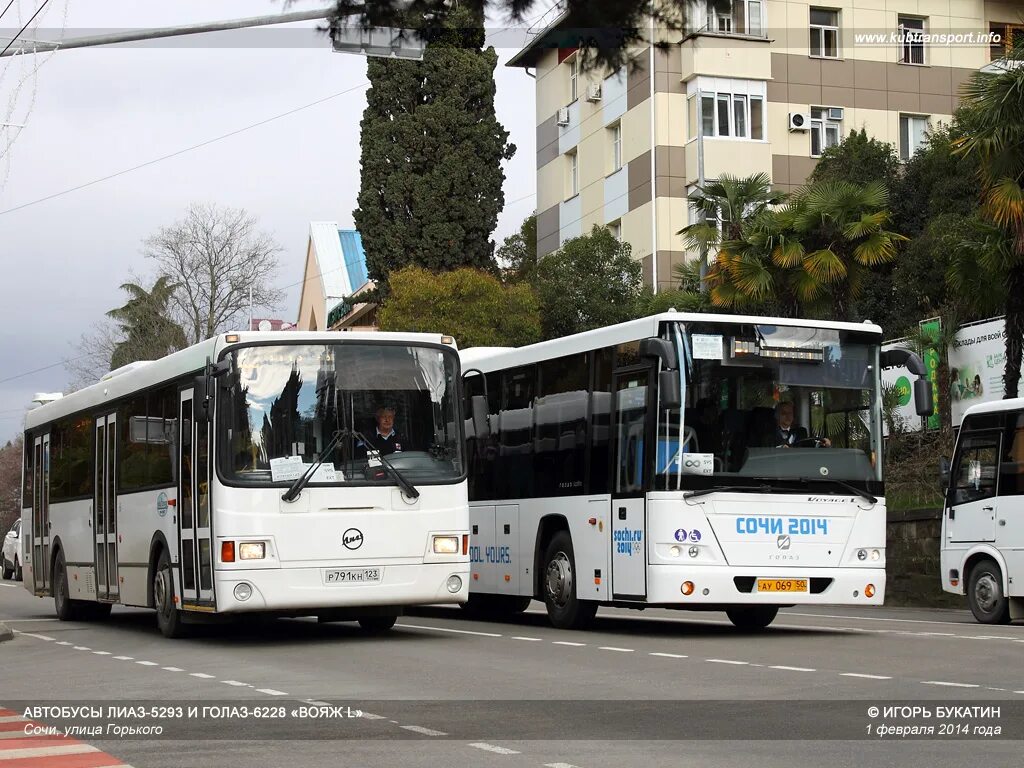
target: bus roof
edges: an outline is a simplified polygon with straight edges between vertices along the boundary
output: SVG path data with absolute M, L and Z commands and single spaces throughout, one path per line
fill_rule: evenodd
M 473 365 L 487 366 L 487 370 L 517 366 L 606 347 L 657 335 L 660 324 L 665 321 L 686 322 L 719 322 L 733 324 L 752 324 L 831 329 L 876 334 L 881 342 L 882 328 L 871 322 L 857 323 L 820 320 L 700 313 L 666 312 L 618 324 L 517 348 L 469 348 L 459 352 L 464 368 Z
M 977 414 L 998 412 L 1020 410 L 1024 410 L 1024 397 L 995 400 L 988 402 L 976 404 L 968 408 L 964 413 L 964 418 Z
M 125 366 L 104 376 L 100 381 L 28 411 L 25 418 L 25 430 L 80 411 L 92 409 L 130 394 L 202 370 L 208 359 L 216 360 L 224 349 L 233 346 L 255 343 L 277 342 L 291 344 L 320 343 L 338 343 L 366 341 L 398 341 L 442 344 L 455 348 L 454 342 L 440 334 L 375 332 L 291 331 L 250 331 L 228 332 L 203 341 L 155 361 Z M 227 342 L 227 336 L 237 336 L 237 341 Z

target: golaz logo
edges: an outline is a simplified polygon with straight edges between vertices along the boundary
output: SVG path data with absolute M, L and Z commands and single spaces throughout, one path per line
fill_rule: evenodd
M 351 528 L 344 532 L 342 542 L 345 547 L 350 550 L 356 550 L 360 548 L 364 540 L 363 534 L 359 529 Z
M 790 549 L 791 544 L 791 540 L 790 536 L 786 535 L 780 535 L 777 539 L 777 547 L 781 550 L 786 550 Z

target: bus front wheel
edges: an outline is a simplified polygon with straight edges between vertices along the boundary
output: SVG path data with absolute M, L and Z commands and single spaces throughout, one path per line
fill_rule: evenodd
M 779 608 L 775 606 L 745 606 L 726 609 L 729 620 L 739 629 L 747 631 L 759 631 L 768 627 L 776 618 Z
M 157 625 L 162 634 L 168 638 L 178 638 L 186 635 L 186 626 L 182 618 L 182 612 L 176 608 L 174 600 L 173 575 L 169 558 L 167 553 L 164 549 L 159 557 L 153 579 L 153 590 L 154 604 L 157 614 Z
M 549 618 L 553 626 L 560 629 L 584 629 L 593 621 L 598 606 L 597 602 L 580 600 L 577 595 L 577 574 L 571 537 L 568 531 L 559 531 L 550 541 L 545 552 L 542 591 L 543 597 Z
M 359 618 L 358 622 L 361 628 L 366 632 L 370 634 L 380 634 L 389 631 L 396 624 L 398 616 L 393 615 L 387 615 L 383 616 L 372 616 Z
M 970 572 L 968 588 L 968 600 L 971 611 L 978 622 L 986 624 L 1005 624 L 1010 622 L 1009 602 L 1003 593 L 1001 572 L 997 564 L 988 558 L 976 564 Z

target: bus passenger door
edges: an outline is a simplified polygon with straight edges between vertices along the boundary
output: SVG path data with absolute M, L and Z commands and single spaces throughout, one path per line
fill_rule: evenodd
M 612 524 L 612 599 L 646 599 L 646 544 L 645 489 L 646 467 L 649 460 L 650 444 L 648 425 L 649 370 L 643 370 L 617 374 L 615 378 L 615 431 L 614 490 L 611 507 Z
M 213 603 L 213 581 L 211 509 L 209 491 L 209 424 L 198 424 L 193 417 L 193 389 L 181 391 L 178 442 L 179 485 L 177 498 L 180 562 L 180 585 L 183 601 Z
M 112 413 L 95 419 L 94 492 L 92 523 L 94 542 L 95 579 L 97 600 L 115 600 L 118 596 L 118 578 L 116 536 L 117 505 L 116 488 L 116 456 L 117 430 L 116 415 Z
M 50 589 L 50 532 L 49 509 L 49 483 L 50 449 L 49 434 L 34 439 L 32 471 L 33 475 L 33 496 L 32 500 L 33 518 L 31 529 L 32 541 L 32 561 L 33 587 L 36 594 L 47 593 Z
M 997 487 L 1000 450 L 1000 435 L 997 431 L 964 436 L 960 442 L 947 513 L 946 535 L 949 542 L 991 542 L 995 540 L 996 528 Z

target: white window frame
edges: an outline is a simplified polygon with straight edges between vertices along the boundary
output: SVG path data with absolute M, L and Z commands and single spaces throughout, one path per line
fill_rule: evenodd
M 622 128 L 621 121 L 615 123 L 608 127 L 609 132 L 611 169 L 610 174 L 619 171 L 623 167 L 622 140 Z
M 841 143 L 843 136 L 842 120 L 836 120 L 829 117 L 828 112 L 833 107 L 811 106 L 811 124 L 810 128 L 811 138 L 811 157 L 821 157 L 826 149 Z M 814 150 L 814 139 L 816 135 L 818 139 L 819 152 L 816 154 Z M 830 133 L 834 137 L 830 143 Z
M 898 15 L 898 30 L 900 43 L 899 56 L 899 63 L 904 64 L 922 66 L 927 64 L 927 54 L 924 36 L 927 29 L 927 18 L 902 15 Z
M 808 21 L 809 25 L 809 45 L 808 52 L 810 57 L 814 58 L 841 59 L 840 32 L 841 15 L 838 9 L 810 6 Z M 835 25 L 828 25 L 811 22 L 809 17 L 815 10 L 835 14 Z M 827 54 L 826 37 L 827 31 L 835 34 L 835 55 Z M 818 38 L 819 53 L 814 53 L 810 42 L 810 38 L 815 34 Z
M 579 74 L 579 69 L 578 54 L 574 53 L 566 60 L 569 67 L 569 102 L 570 104 L 578 100 Z
M 746 35 L 765 38 L 767 0 L 732 0 L 730 11 L 721 14 L 705 0 L 693 0 L 690 12 L 694 21 L 690 29 L 725 35 Z M 738 29 L 736 7 L 741 7 L 742 29 Z
M 899 147 L 900 159 L 904 162 L 909 161 L 925 143 L 927 133 L 930 129 L 930 116 L 918 114 L 909 114 L 899 113 Z M 911 131 L 912 125 L 911 121 L 923 123 L 923 127 L 920 140 L 914 147 L 910 146 L 913 140 Z M 907 125 L 906 138 L 906 142 L 904 139 L 904 124 L 905 120 Z
M 566 153 L 567 161 L 568 165 L 567 170 L 567 189 L 568 193 L 565 197 L 566 200 L 570 199 L 579 194 L 579 166 L 578 149 L 573 149 Z
M 733 90 L 709 91 L 700 91 L 693 97 L 697 99 L 697 131 L 705 138 L 728 139 L 751 141 L 765 141 L 766 115 L 766 102 L 765 95 L 760 93 L 751 93 L 737 88 Z M 761 104 L 760 137 L 753 137 L 752 105 L 755 101 Z M 705 100 L 710 100 L 711 105 L 712 129 L 710 134 L 705 132 Z M 720 110 L 723 106 L 726 110 L 726 125 L 722 127 Z M 737 111 L 737 106 L 742 106 L 741 111 Z

